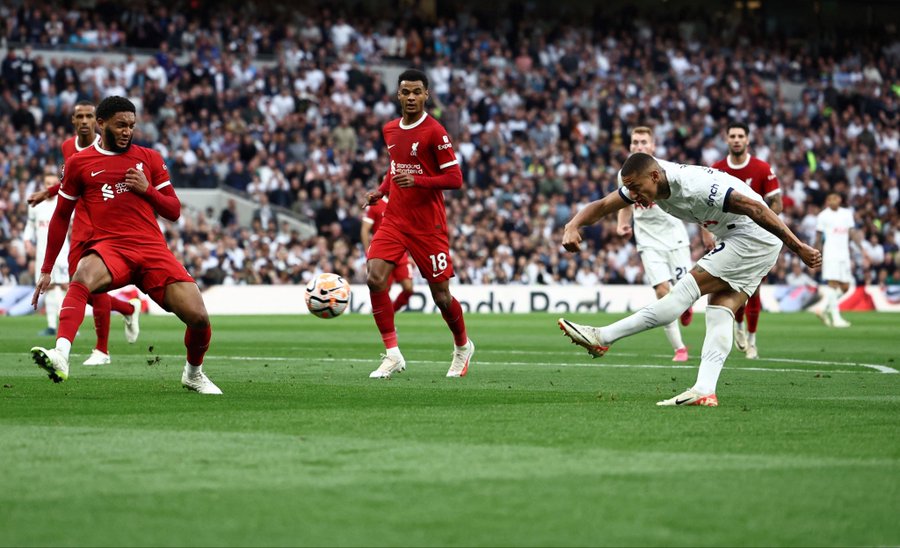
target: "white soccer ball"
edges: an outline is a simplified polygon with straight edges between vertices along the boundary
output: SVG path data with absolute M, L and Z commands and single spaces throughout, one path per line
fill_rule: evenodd
M 342 314 L 348 306 L 351 294 L 350 285 L 340 276 L 333 273 L 324 273 L 317 276 L 307 285 L 305 298 L 308 310 L 315 316 L 326 319 L 334 318 Z

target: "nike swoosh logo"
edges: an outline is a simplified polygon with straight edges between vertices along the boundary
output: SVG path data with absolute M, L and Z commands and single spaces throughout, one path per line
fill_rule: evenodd
M 433 278 L 438 276 L 444 273 L 445 271 L 443 270 L 437 273 L 432 274 L 432 276 Z
M 107 171 L 105 170 L 106 169 L 95 172 L 91 171 L 91 176 L 94 177 L 99 174 L 105 172 L 103 171 Z
M 390 149 L 396 146 L 396 144 L 391 144 L 393 145 L 388 145 L 388 147 L 386 148 Z
M 677 400 L 676 398 L 675 404 L 678 405 L 682 405 L 690 401 L 692 399 L 690 398 L 682 400 Z

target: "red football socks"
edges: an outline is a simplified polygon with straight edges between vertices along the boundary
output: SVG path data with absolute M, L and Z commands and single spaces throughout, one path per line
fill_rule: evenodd
M 402 291 L 396 298 L 393 302 L 393 308 L 394 312 L 400 311 L 403 307 L 407 305 L 413 292 L 409 291 Z
M 86 286 L 78 282 L 71 282 L 60 309 L 58 337 L 70 341 L 74 341 L 76 333 L 84 318 L 86 305 L 90 296 L 90 292 Z
M 108 345 L 110 326 L 110 302 L 112 299 L 105 293 L 90 295 L 89 302 L 93 308 L 95 330 L 97 338 L 96 349 L 104 353 L 108 354 Z
M 191 365 L 196 367 L 202 365 L 204 356 L 209 347 L 209 343 L 211 338 L 211 326 L 208 325 L 202 328 L 187 327 L 185 333 L 184 341 L 187 351 L 187 362 Z
M 467 344 L 468 340 L 463 315 L 463 311 L 461 306 L 457 299 L 453 296 L 451 303 L 446 312 L 442 311 L 442 315 L 448 326 L 453 334 L 455 346 L 463 346 Z
M 398 346 L 397 337 L 394 320 L 394 307 L 391 301 L 388 291 L 370 291 L 370 298 L 373 312 L 373 316 L 382 338 L 386 349 L 392 348 Z
M 745 306 L 746 310 L 747 324 L 749 333 L 756 333 L 761 309 L 761 302 L 759 293 L 756 293 L 750 297 Z
M 123 315 L 130 316 L 134 311 L 135 306 L 130 303 L 120 299 L 112 297 L 109 297 L 111 305 L 111 310 Z

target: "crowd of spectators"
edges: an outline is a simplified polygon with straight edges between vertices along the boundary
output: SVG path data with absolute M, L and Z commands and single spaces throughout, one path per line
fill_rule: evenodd
M 643 272 L 633 243 L 616 236 L 614 217 L 586 230 L 587 249 L 574 257 L 560 248 L 561 227 L 579 207 L 615 189 L 615 173 L 627 155 L 630 128 L 641 124 L 654 127 L 660 158 L 707 165 L 725 156 L 724 126 L 732 118 L 751 125 L 751 153 L 773 164 L 784 191 L 784 220 L 807 242 L 815 241 L 815 217 L 830 189 L 843 193 L 864 233 L 864 249 L 855 249 L 858 282 L 899 283 L 900 193 L 897 182 L 900 43 L 862 41 L 812 51 L 809 44 L 744 34 L 736 20 L 649 21 L 637 18 L 618 28 L 584 27 L 521 19 L 493 29 L 462 12 L 453 18 L 381 20 L 322 13 L 270 20 L 224 9 L 202 17 L 161 7 L 113 11 L 103 2 L 98 10 L 59 12 L 46 7 L 14 8 L 1 4 L 7 43 L 24 42 L 3 59 L 0 91 L 0 283 L 32 284 L 31 246 L 22 241 L 27 195 L 38 187 L 42 165 L 61 163 L 59 144 L 72 133 L 68 118 L 75 101 L 127 95 L 140 109 L 135 141 L 163 153 L 177 186 L 224 187 L 250 195 L 260 206 L 252 219 L 239 219 L 235 209 L 187 213 L 177 225 L 162 225 L 171 247 L 201 283 L 299 283 L 322 271 L 336 271 L 357 283 L 365 280 L 365 255 L 359 240 L 361 196 L 379 183 L 388 166 L 379 128 L 397 114 L 393 81 L 386 80 L 384 66 L 423 66 L 431 78 L 430 110 L 450 132 L 466 180 L 463 190 L 445 194 L 458 283 L 643 283 Z M 43 58 L 42 47 L 74 47 L 126 53 L 122 59 Z M 286 211 L 315 223 L 318 236 L 303 239 L 277 220 Z M 798 259 L 785 251 L 769 278 L 770 283 L 786 283 Z M 694 258 L 704 252 L 695 228 L 690 226 Z M 132 47 L 154 48 L 149 56 L 134 55 Z

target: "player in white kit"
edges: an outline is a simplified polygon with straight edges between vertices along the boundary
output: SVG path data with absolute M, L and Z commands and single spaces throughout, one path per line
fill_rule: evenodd
M 46 293 L 44 303 L 48 327 L 39 334 L 46 336 L 56 336 L 60 308 L 69 280 L 69 276 L 67 259 L 68 255 L 68 240 L 67 238 L 51 272 L 51 289 Z M 23 240 L 33 242 L 35 246 L 35 280 L 40 276 L 40 268 L 43 263 L 47 247 L 49 226 L 54 211 L 56 207 L 57 198 L 53 197 L 30 209 Z M 46 189 L 58 182 L 58 177 L 52 172 L 45 172 L 43 183 Z
M 827 284 L 819 289 L 825 296 L 825 308 L 819 316 L 826 325 L 838 328 L 850 327 L 850 323 L 841 317 L 838 302 L 841 296 L 847 292 L 852 281 L 849 241 L 851 236 L 862 250 L 862 236 L 856 228 L 853 213 L 849 208 L 840 207 L 842 199 L 838 193 L 831 193 L 826 197 L 825 207 L 817 218 L 817 234 L 815 248 L 822 250 L 822 280 Z
M 581 239 L 580 228 L 597 222 L 605 216 L 635 202 L 645 206 L 652 202 L 676 218 L 701 224 L 717 238 L 715 248 L 698 261 L 688 276 L 684 276 L 666 296 L 622 320 L 601 328 L 579 325 L 560 317 L 559 326 L 568 337 L 595 357 L 603 356 L 614 341 L 674 321 L 679 314 L 703 295 L 709 295 L 706 316 L 706 331 L 697 380 L 693 387 L 674 397 L 657 403 L 661 406 L 717 406 L 716 385 L 724 363 L 732 347 L 734 311 L 746 302 L 775 263 L 783 242 L 813 270 L 821 265 L 821 252 L 800 241 L 766 204 L 763 199 L 741 180 L 712 168 L 679 164 L 658 160 L 647 154 L 637 153 L 627 159 L 620 172 L 625 187 L 582 208 L 565 227 L 562 244 L 569 251 L 579 251 Z
M 668 214 L 651 202 L 647 207 L 637 204 L 620 209 L 618 213 L 617 234 L 621 236 L 631 236 L 633 231 L 638 251 L 644 267 L 645 279 L 654 289 L 657 299 L 664 297 L 671 289 L 671 285 L 687 274 L 691 267 L 690 242 L 684 222 Z M 644 126 L 639 126 L 632 129 L 630 149 L 631 153 L 641 152 L 652 155 L 655 153 L 655 143 L 651 128 Z M 678 324 L 675 320 L 664 326 L 665 333 L 675 353 L 673 362 L 686 362 L 689 358 L 688 351 L 683 342 Z M 692 311 L 689 307 L 681 316 L 682 325 L 688 325 L 692 318 Z M 619 186 L 623 184 L 619 174 Z

